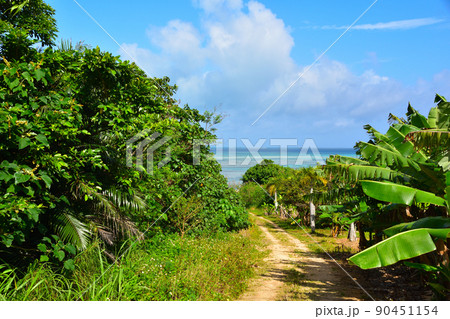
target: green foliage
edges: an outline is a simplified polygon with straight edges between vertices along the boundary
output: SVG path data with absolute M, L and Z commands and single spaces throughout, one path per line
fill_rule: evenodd
M 75 256 L 77 251 L 74 245 L 64 243 L 57 235 L 53 235 L 50 237 L 44 237 L 41 243 L 37 245 L 38 250 L 43 253 L 40 257 L 40 261 L 43 262 L 51 261 L 55 263 L 64 263 L 63 265 L 66 270 L 74 271 L 74 262 L 72 258 Z
M 248 182 L 241 185 L 239 189 L 239 194 L 246 208 L 255 207 L 261 207 L 265 204 L 269 204 L 272 200 L 270 196 L 268 196 L 267 192 L 259 185 L 253 182 Z
M 357 218 L 356 216 L 359 206 L 353 206 L 349 203 L 339 205 L 323 205 L 319 206 L 319 210 L 322 212 L 320 216 L 321 219 L 330 219 L 333 225 L 346 226 L 354 222 Z
M 437 196 L 432 193 L 423 191 L 413 188 L 389 182 L 369 181 L 364 180 L 360 181 L 363 190 L 366 195 L 381 201 L 389 202 L 408 205 L 423 203 L 429 203 L 441 206 L 445 206 L 445 200 L 442 198 Z
M 405 138 L 407 141 L 411 141 L 417 150 L 423 150 L 438 162 L 439 165 L 446 171 L 450 170 L 450 103 L 443 97 L 437 94 L 435 100 L 438 105 L 430 110 L 428 117 L 427 124 L 419 130 L 413 131 L 408 133 Z
M 280 196 L 279 202 L 286 207 L 290 206 L 295 208 L 295 210 L 303 216 L 305 216 L 309 209 L 309 202 L 312 198 L 311 189 L 316 192 L 320 192 L 326 190 L 327 181 L 322 176 L 322 172 L 319 168 L 310 167 L 306 168 L 297 168 L 299 169 L 283 168 L 286 172 L 270 179 L 267 185 L 267 189 L 272 196 L 274 196 L 275 190 Z
M 247 281 L 255 274 L 255 265 L 259 264 L 265 256 L 262 250 L 261 234 L 257 228 L 251 228 L 238 234 L 218 233 L 211 237 L 197 237 L 173 235 L 165 236 L 159 235 L 128 250 L 120 264 L 113 265 L 109 271 L 104 273 L 108 263 L 99 245 L 94 243 L 75 257 L 74 269 L 68 277 L 53 269 L 49 263 L 31 264 L 23 275 L 19 270 L 0 265 L 0 300 L 118 300 L 224 300 L 235 299 L 246 289 Z
M 450 282 L 450 268 L 443 266 L 433 266 L 425 264 L 420 263 L 404 262 L 406 266 L 417 269 L 421 271 L 430 277 L 428 284 L 432 289 L 436 295 L 443 299 L 450 293 L 450 289 L 446 286 L 445 288 L 446 282 Z
M 217 114 L 217 110 L 215 107 L 213 111 L 205 111 L 203 115 L 205 118 L 203 121 L 205 131 L 209 132 L 214 133 L 217 131 L 216 125 L 221 123 L 224 117 L 222 114 Z
M 384 233 L 389 237 L 401 232 L 414 229 L 426 228 L 433 229 L 443 229 L 450 228 L 450 218 L 440 217 L 426 217 L 413 222 L 405 223 L 398 224 L 384 230 Z M 438 233 L 434 236 L 438 237 Z M 445 235 L 444 238 L 445 240 Z
M 43 250 L 57 252 L 49 255 L 62 267 L 73 268 L 73 263 L 65 259 L 68 247 L 84 250 L 92 238 L 101 238 L 109 252 L 114 253 L 121 242 L 129 237 L 140 236 L 145 230 L 149 236 L 164 232 L 180 231 L 177 214 L 185 214 L 186 206 L 171 205 L 183 197 L 195 199 L 201 209 L 197 209 L 195 227 L 188 227 L 189 232 L 204 233 L 242 229 L 249 226 L 248 216 L 237 193 L 228 187 L 225 179 L 220 173 L 220 165 L 211 156 L 209 145 L 200 148 L 201 165 L 192 165 L 193 141 L 200 139 L 214 141 L 213 125 L 220 122 L 220 116 L 210 112 L 203 115 L 187 106 L 179 106 L 173 97 L 177 88 L 171 85 L 168 78 L 150 78 L 134 64 L 99 49 L 64 44 L 60 50 L 49 47 L 39 51 L 32 45 L 38 40 L 44 47 L 52 45 L 56 30 L 53 9 L 39 0 L 30 0 L 25 2 L 12 1 L 0 6 L 1 13 L 7 18 L 1 22 L 0 41 L 3 60 L 0 64 L 0 187 L 3 191 L 0 200 L 0 241 L 7 261 L 12 262 L 19 256 L 33 260 L 40 257 Z M 129 139 L 141 133 L 141 140 L 150 137 L 155 132 L 169 138 L 169 142 L 153 152 L 153 159 L 147 172 L 126 165 L 126 146 Z M 166 149 L 170 149 L 170 161 L 164 166 L 158 165 L 166 156 Z M 132 163 L 136 162 L 137 141 L 132 147 Z
M 277 176 L 284 171 L 283 167 L 274 163 L 272 160 L 264 159 L 262 162 L 248 169 L 244 174 L 242 178 L 243 183 L 253 182 L 257 183 L 261 185 L 266 184 L 270 178 Z
M 0 23 L 0 55 L 8 60 L 15 60 L 29 58 L 36 55 L 36 51 L 30 47 L 34 44 L 39 44 L 43 46 L 49 46 L 53 45 L 57 32 L 56 21 L 53 16 L 54 10 L 42 0 L 5 0 L 0 2 L 0 14 L 2 17 Z
M 281 204 L 284 208 L 289 210 L 291 215 L 297 216 L 302 224 L 310 223 L 307 218 L 309 208 L 309 203 L 314 196 L 310 193 L 312 188 L 315 192 L 322 192 L 326 190 L 327 180 L 323 177 L 323 173 L 321 169 L 312 167 L 295 169 L 274 164 L 272 160 L 264 160 L 261 164 L 257 164 L 246 171 L 243 178 L 244 183 L 240 188 L 239 192 L 247 208 L 248 207 L 259 207 L 266 206 L 270 203 L 276 205 Z M 267 191 L 262 190 L 263 186 Z
M 384 234 L 393 236 L 370 247 L 349 259 L 353 263 L 364 269 L 389 265 L 402 260 L 417 257 L 438 250 L 441 257 L 434 255 L 431 267 L 448 267 L 448 255 L 444 245 L 438 249 L 433 240 L 437 238 L 446 239 L 450 230 L 447 219 L 439 216 L 448 216 L 449 200 L 448 143 L 447 134 L 450 130 L 450 120 L 449 103 L 442 97 L 437 94 L 435 102 L 439 104 L 430 110 L 428 118 L 422 115 L 409 105 L 405 120 L 390 114 L 391 125 L 385 135 L 380 133 L 368 125 L 364 127 L 372 137 L 371 141 L 357 143 L 356 147 L 362 158 L 355 160 L 350 160 L 336 156 L 327 161 L 326 171 L 334 176 L 334 185 L 343 185 L 352 191 L 352 196 L 338 198 L 344 204 L 357 198 L 367 198 L 367 210 L 358 214 L 359 229 L 364 231 L 364 224 L 386 226 L 388 217 L 392 227 L 384 230 Z M 393 212 L 402 217 L 396 222 L 392 218 Z M 364 232 L 360 238 L 364 240 Z
M 395 235 L 349 258 L 349 261 L 364 269 L 387 266 L 395 263 L 401 260 L 409 259 L 436 250 L 431 233 L 433 230 L 423 228 L 406 231 Z M 450 231 L 450 229 L 439 230 L 446 232 L 445 237 Z

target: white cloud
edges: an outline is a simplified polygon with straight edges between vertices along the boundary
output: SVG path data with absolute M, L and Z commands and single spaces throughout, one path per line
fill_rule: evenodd
M 201 39 L 198 31 L 193 26 L 191 23 L 183 22 L 179 20 L 169 21 L 168 25 L 162 28 L 150 28 L 147 32 L 148 36 L 153 43 L 167 53 L 179 54 L 180 53 L 193 55 L 190 50 L 200 47 Z
M 160 55 L 154 53 L 149 50 L 145 49 L 139 47 L 137 43 L 133 43 L 129 44 L 123 43 L 121 46 L 120 52 L 123 53 L 123 60 L 130 60 L 134 62 L 143 70 L 149 75 L 154 76 L 161 77 L 165 75 L 160 66 L 164 64 L 166 60 L 166 58 Z
M 450 70 L 437 75 L 432 84 L 426 81 L 418 82 L 415 87 L 407 87 L 393 79 L 376 73 L 370 69 L 358 75 L 341 62 L 323 58 L 292 87 L 254 127 L 249 126 L 307 67 L 297 64 L 291 57 L 294 42 L 288 26 L 264 5 L 255 1 L 250 1 L 244 7 L 241 0 L 198 0 L 194 2 L 202 11 L 201 28 L 196 28 L 193 24 L 177 20 L 169 21 L 165 27 L 151 27 L 146 31 L 150 41 L 160 52 L 153 52 L 134 44 L 123 44 L 124 48 L 134 56 L 142 67 L 152 76 L 169 76 L 179 87 L 178 98 L 194 107 L 211 109 L 215 106 L 223 105 L 221 111 L 229 115 L 221 125 L 219 134 L 231 137 L 273 137 L 294 136 L 330 139 L 347 138 L 352 141 L 364 137 L 361 126 L 367 123 L 385 123 L 389 112 L 401 115 L 405 112 L 408 100 L 422 102 L 422 96 L 438 83 L 450 83 Z M 372 25 L 372 29 L 406 28 L 440 22 L 436 20 L 416 19 Z M 368 25 L 359 25 L 360 29 L 370 29 Z M 362 137 L 354 136 L 354 132 L 362 132 Z M 431 95 L 426 106 L 434 99 Z M 449 91 L 448 85 L 440 85 Z M 371 53 L 375 59 L 377 53 Z
M 232 11 L 238 11 L 242 9 L 243 5 L 242 0 L 193 0 L 194 5 L 204 10 L 205 13 L 218 13 L 231 10 Z
M 383 22 L 371 24 L 362 24 L 353 26 L 351 30 L 401 30 L 412 29 L 425 26 L 437 24 L 446 21 L 442 19 L 432 18 L 420 18 L 418 19 L 412 19 L 400 20 L 388 22 Z M 349 26 L 343 26 L 327 25 L 320 28 L 325 29 L 347 29 Z
M 202 37 L 196 28 L 190 23 L 183 22 L 179 20 L 172 20 L 164 27 L 160 28 L 152 27 L 147 30 L 147 34 L 152 44 L 161 49 L 160 57 L 164 57 L 164 61 L 159 61 L 161 70 L 167 74 L 175 74 L 178 76 L 184 76 L 188 75 L 202 67 L 205 61 L 205 51 L 202 47 Z

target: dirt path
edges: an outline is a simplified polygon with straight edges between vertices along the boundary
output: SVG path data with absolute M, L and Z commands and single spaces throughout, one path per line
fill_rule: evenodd
M 262 217 L 255 217 L 255 222 L 261 229 L 267 238 L 270 254 L 265 261 L 267 268 L 251 283 L 247 292 L 243 294 L 239 300 L 245 301 L 302 300 L 363 300 L 364 294 L 350 278 L 333 262 L 310 252 L 303 243 L 272 222 Z

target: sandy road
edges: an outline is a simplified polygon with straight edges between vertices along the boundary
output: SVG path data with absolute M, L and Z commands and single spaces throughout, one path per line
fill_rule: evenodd
M 333 262 L 309 251 L 306 245 L 266 218 L 255 216 L 255 223 L 263 232 L 267 239 L 270 254 L 265 260 L 265 271 L 252 281 L 249 288 L 238 300 L 247 301 L 300 300 L 362 300 L 366 294 Z

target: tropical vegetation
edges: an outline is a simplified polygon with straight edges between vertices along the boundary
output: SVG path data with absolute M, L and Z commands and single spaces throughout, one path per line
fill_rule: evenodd
M 312 199 L 311 190 L 318 192 L 326 190 L 327 180 L 323 177 L 323 173 L 320 169 L 311 167 L 295 169 L 281 166 L 270 160 L 265 159 L 260 163 L 248 169 L 242 179 L 243 183 L 239 189 L 239 193 L 246 207 L 264 208 L 268 214 L 275 213 L 284 217 L 293 216 L 297 222 L 303 225 L 309 225 L 310 221 L 310 203 Z
M 325 211 L 324 217 L 330 217 L 330 209 L 335 215 L 357 222 L 360 235 L 361 248 L 371 246 L 348 259 L 349 261 L 364 269 L 390 265 L 402 260 L 418 257 L 417 263 L 409 261 L 404 264 L 432 273 L 429 284 L 438 295 L 445 296 L 449 291 L 449 248 L 450 220 L 448 214 L 450 203 L 449 141 L 450 127 L 450 103 L 442 96 L 436 94 L 435 105 L 426 118 L 409 104 L 405 119 L 390 114 L 389 118 L 391 125 L 384 135 L 369 125 L 364 127 L 371 137 L 370 142 L 357 142 L 356 147 L 359 158 L 335 156 L 328 159 L 325 169 L 330 175 L 335 186 L 327 193 L 329 199 L 334 198 L 334 206 L 327 205 L 321 208 Z M 365 237 L 365 231 L 375 232 L 374 238 L 368 241 Z M 357 209 L 348 210 L 349 206 Z
M 57 28 L 53 9 L 42 0 L 4 1 L 0 3 L 0 54 L 2 58 L 0 65 L 0 189 L 0 260 L 5 296 L 10 296 L 10 292 L 27 268 L 44 269 L 39 263 L 50 263 L 48 268 L 72 277 L 84 264 L 77 265 L 85 251 L 97 246 L 108 262 L 118 262 L 127 250 L 134 251 L 133 246 L 146 247 L 146 242 L 162 234 L 176 234 L 183 243 L 187 236 L 216 236 L 220 233 L 244 229 L 249 226 L 248 215 L 237 193 L 227 185 L 227 181 L 220 173 L 221 167 L 212 157 L 208 144 L 195 148 L 194 140 L 215 141 L 214 127 L 222 117 L 212 112 L 201 113 L 187 105 L 181 107 L 173 97 L 177 89 L 168 78 L 150 78 L 137 65 L 96 48 L 65 41 L 55 44 Z M 194 155 L 201 161 L 199 166 L 193 163 L 194 149 L 200 151 Z M 152 155 L 145 166 L 141 153 Z M 170 240 L 162 240 L 162 246 L 169 244 Z
M 371 138 L 368 142 L 359 141 L 355 147 L 357 156 L 351 157 L 336 155 L 329 157 L 323 167 L 293 169 L 278 167 L 274 164 L 260 163 L 247 171 L 240 193 L 247 206 L 263 207 L 267 213 L 276 212 L 283 217 L 293 218 L 298 225 L 310 226 L 313 233 L 315 227 L 314 214 L 316 205 L 319 211 L 318 227 L 330 227 L 332 236 L 337 237 L 344 229 L 349 231 L 348 238 L 353 241 L 357 239 L 358 230 L 360 252 L 349 258 L 349 262 L 365 269 L 388 266 L 403 260 L 405 265 L 423 271 L 438 299 L 448 297 L 450 285 L 449 256 L 450 219 L 448 213 L 450 205 L 450 165 L 449 161 L 450 139 L 450 104 L 443 96 L 435 95 L 436 106 L 431 108 L 427 117 L 421 114 L 409 104 L 404 118 L 389 114 L 390 127 L 384 135 L 368 124 L 364 127 Z M 254 197 L 249 196 L 249 191 L 254 191 Z M 262 179 L 266 172 L 270 177 Z
M 229 187 L 218 162 L 212 159 L 210 145 L 216 140 L 215 131 L 223 116 L 213 111 L 201 112 L 187 105 L 181 106 L 174 97 L 178 87 L 167 78 L 151 78 L 134 63 L 82 43 L 55 42 L 58 31 L 53 9 L 42 0 L 0 1 L 0 198 L 0 300 L 221 300 L 235 298 L 244 291 L 247 279 L 255 273 L 253 269 L 264 257 L 260 232 L 251 226 L 247 208 L 258 207 L 266 213 L 279 215 L 284 221 L 312 229 L 330 227 L 333 237 L 348 229 L 351 242 L 359 238 L 359 252 L 348 259 L 350 263 L 364 269 L 384 267 L 400 262 L 423 273 L 437 300 L 450 296 L 450 102 L 436 94 L 435 105 L 425 117 L 409 104 L 405 118 L 389 114 L 389 129 L 383 134 L 370 125 L 364 127 L 371 139 L 356 143 L 356 157 L 331 156 L 322 167 L 294 168 L 283 167 L 267 159 L 247 170 L 238 191 Z

